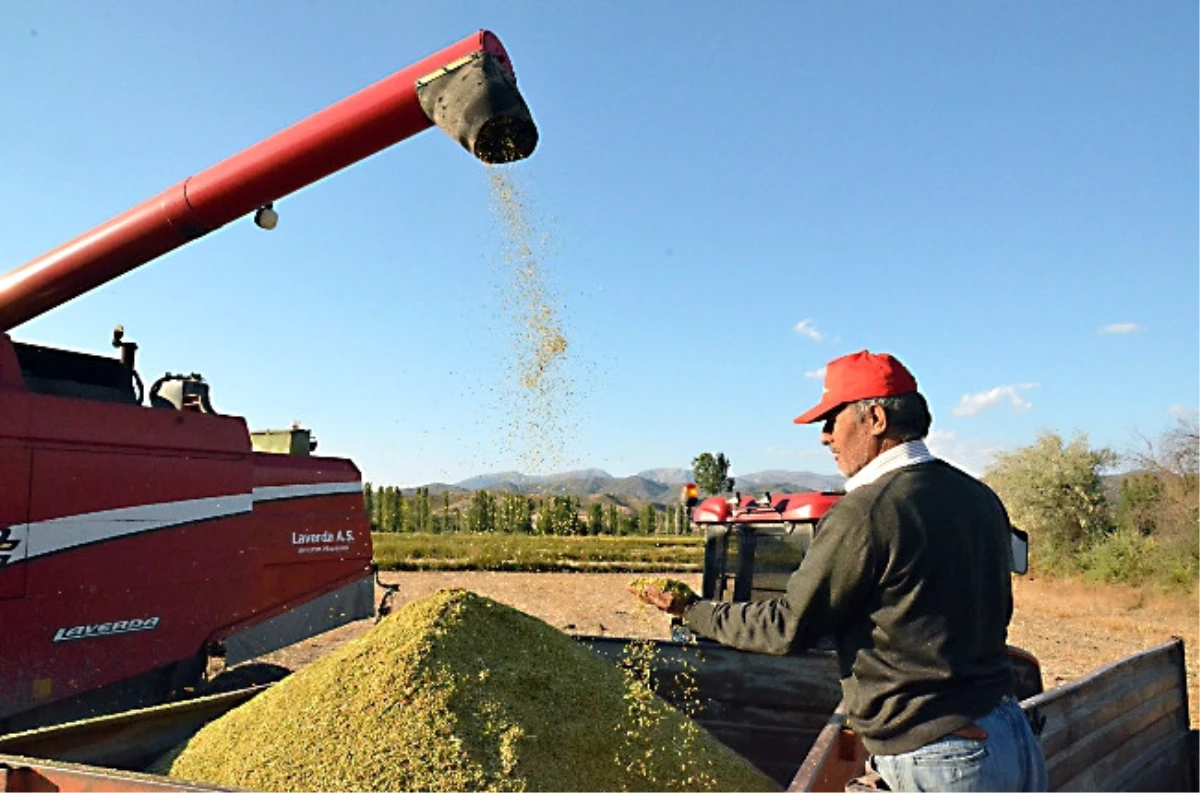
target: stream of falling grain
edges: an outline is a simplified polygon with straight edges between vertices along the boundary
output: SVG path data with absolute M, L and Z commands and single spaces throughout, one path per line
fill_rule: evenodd
M 567 461 L 567 428 L 575 392 L 566 365 L 569 346 L 556 293 L 547 282 L 539 254 L 545 247 L 545 239 L 539 239 L 528 201 L 523 191 L 505 168 L 490 168 L 492 210 L 500 230 L 506 271 L 502 307 L 512 335 L 510 357 L 505 366 L 504 401 L 508 449 L 517 454 L 521 470 L 532 473 L 547 473 L 562 469 Z

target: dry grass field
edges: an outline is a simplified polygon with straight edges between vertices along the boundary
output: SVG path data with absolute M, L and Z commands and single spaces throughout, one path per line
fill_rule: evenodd
M 1117 660 L 1126 655 L 1162 644 L 1177 635 L 1184 640 L 1189 694 L 1189 716 L 1193 727 L 1198 726 L 1197 648 L 1200 641 L 1200 602 L 1195 595 L 1159 593 L 1153 590 L 1044 579 L 1014 579 L 1015 614 L 1010 629 L 1009 643 L 1028 649 L 1038 657 L 1042 665 L 1045 685 L 1051 687 L 1084 675 L 1097 667 Z
M 1198 725 L 1197 655 L 1200 609 L 1196 595 L 1167 595 L 1152 591 L 1066 581 L 1017 578 L 1014 587 L 1016 607 L 1008 641 L 1038 656 L 1047 688 L 1067 682 L 1126 655 L 1164 643 L 1175 635 L 1184 638 L 1188 669 L 1189 713 L 1193 728 Z M 402 572 L 382 574 L 382 581 L 399 586 L 394 607 L 450 586 L 468 589 L 533 615 L 569 633 L 659 638 L 668 636 L 670 618 L 635 601 L 624 588 L 634 575 L 613 573 Z M 266 658 L 294 669 L 371 626 L 370 620 L 352 624 Z M 679 576 L 698 590 L 699 574 Z

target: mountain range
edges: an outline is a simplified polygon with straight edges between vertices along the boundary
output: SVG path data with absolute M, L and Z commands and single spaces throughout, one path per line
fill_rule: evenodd
M 645 470 L 630 476 L 616 477 L 601 469 L 584 469 L 545 475 L 528 475 L 513 471 L 478 475 L 453 484 L 433 482 L 425 486 L 433 496 L 448 491 L 453 494 L 482 490 L 530 494 L 559 494 L 583 497 L 603 495 L 621 499 L 633 499 L 661 504 L 675 503 L 679 500 L 680 488 L 690 480 L 690 470 L 681 468 L 658 468 Z M 743 493 L 820 491 L 841 489 L 846 477 L 841 476 L 782 470 L 767 470 L 735 477 L 735 490 Z M 411 493 L 416 488 L 405 488 L 404 493 Z

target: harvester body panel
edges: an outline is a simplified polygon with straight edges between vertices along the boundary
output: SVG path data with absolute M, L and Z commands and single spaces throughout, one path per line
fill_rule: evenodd
M 9 552 L 0 570 L 0 625 L 4 625 L 0 663 L 0 721 L 157 669 L 165 672 L 160 686 L 144 695 L 149 702 L 169 696 L 173 666 L 199 663 L 197 656 L 243 627 L 371 575 L 371 545 L 358 468 L 344 459 L 314 457 L 296 458 L 252 452 L 244 419 L 189 411 L 162 410 L 0 389 L 0 463 L 7 472 L 3 514 Z M 339 623 L 335 618 L 319 626 L 321 631 Z

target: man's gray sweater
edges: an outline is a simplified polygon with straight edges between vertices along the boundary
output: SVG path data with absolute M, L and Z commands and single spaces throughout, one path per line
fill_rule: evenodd
M 845 495 L 821 520 L 809 551 L 780 599 L 736 604 L 699 600 L 687 609 L 684 622 L 697 633 L 741 649 L 776 654 L 803 651 L 825 635 L 835 638 L 849 720 L 872 754 L 897 754 L 910 751 L 967 725 L 990 711 L 1014 686 L 1006 645 L 1007 626 L 1012 612 L 1010 569 L 1010 523 L 1000 500 L 986 485 L 946 463 L 937 460 L 897 469 Z

